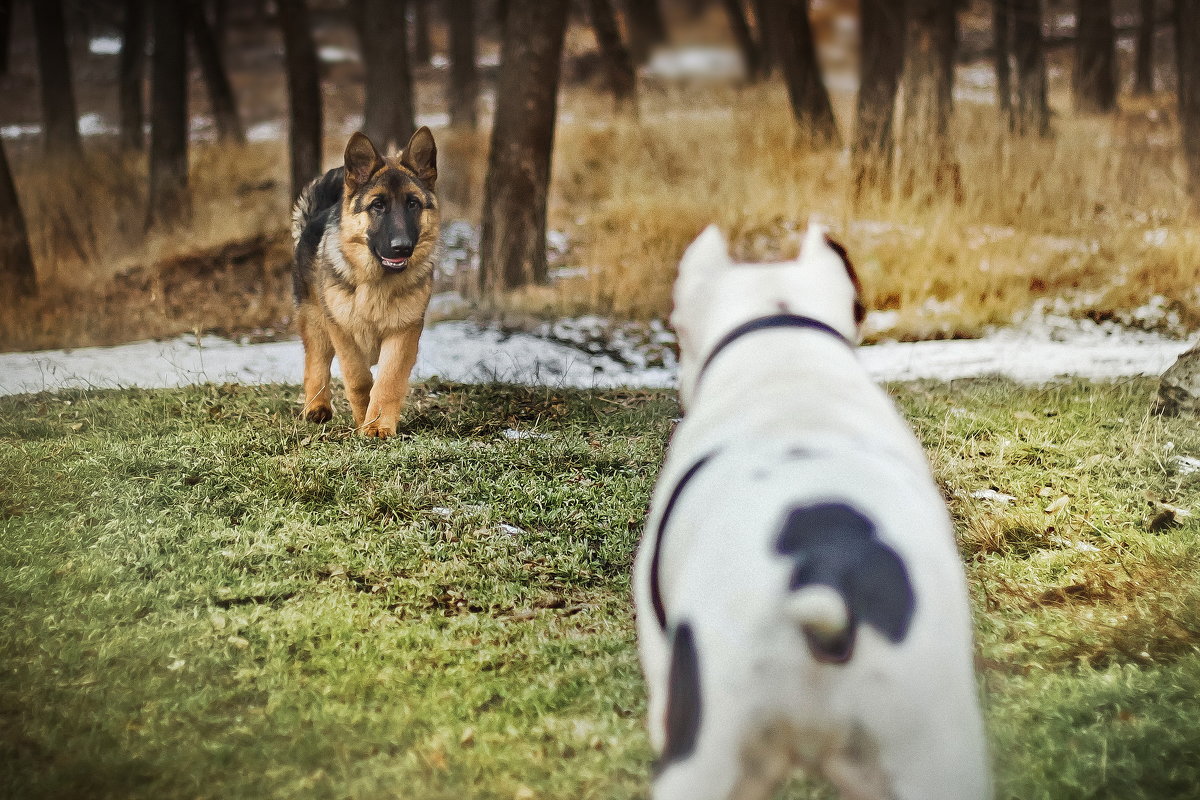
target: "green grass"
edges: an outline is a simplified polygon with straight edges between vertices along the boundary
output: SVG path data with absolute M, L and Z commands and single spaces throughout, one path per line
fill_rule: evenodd
M 644 693 L 635 653 L 629 579 L 634 547 L 676 406 L 667 393 L 599 392 L 425 384 L 417 387 L 405 436 L 385 443 L 361 440 L 344 423 L 312 427 L 295 420 L 292 388 L 205 387 L 167 391 L 91 392 L 0 399 L 0 796 L 30 798 L 644 798 L 651 756 L 643 729 Z M 1200 455 L 1200 431 L 1192 421 L 1149 417 L 1150 382 L 1025 389 L 1000 380 L 892 388 L 928 449 L 959 526 L 976 606 L 980 671 L 1001 792 L 1004 798 L 1194 798 L 1200 782 L 1200 525 L 1191 516 L 1161 530 L 1163 503 L 1200 511 L 1200 474 L 1179 474 L 1174 455 Z M 1016 498 L 1007 504 L 972 498 L 971 491 L 992 487 Z M 786 797 L 827 797 L 826 791 L 797 781 Z M 509 439 L 508 428 L 542 435 Z

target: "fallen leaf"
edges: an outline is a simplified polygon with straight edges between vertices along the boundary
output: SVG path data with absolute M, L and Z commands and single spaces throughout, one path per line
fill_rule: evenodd
M 474 745 L 476 733 L 474 727 L 467 727 L 463 732 L 458 743 L 463 747 L 470 747 Z
M 1037 416 L 1027 411 L 1018 411 L 1013 414 L 1014 419 L 1025 421 L 1037 421 Z
M 1044 486 L 1038 491 L 1038 496 L 1045 498 L 1054 495 L 1054 489 L 1049 486 Z
M 1046 514 L 1056 514 L 1066 509 L 1070 501 L 1070 496 L 1064 495 L 1047 505 L 1044 510 Z

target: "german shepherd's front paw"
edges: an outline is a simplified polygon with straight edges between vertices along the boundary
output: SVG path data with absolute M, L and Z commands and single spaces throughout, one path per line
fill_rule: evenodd
M 333 416 L 333 411 L 330 405 L 317 405 L 309 407 L 305 410 L 303 415 L 305 420 L 314 423 L 324 423 L 330 421 Z
M 361 430 L 362 435 L 369 438 L 375 438 L 384 439 L 392 437 L 396 435 L 396 429 L 394 425 L 388 425 L 377 422 L 373 422 L 364 426 Z

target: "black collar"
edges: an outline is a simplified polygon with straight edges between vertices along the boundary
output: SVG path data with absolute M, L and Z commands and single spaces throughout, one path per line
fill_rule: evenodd
M 775 328 L 803 328 L 821 331 L 834 337 L 852 349 L 855 346 L 833 327 L 819 320 L 806 316 L 789 313 L 781 313 L 751 320 L 733 329 L 712 348 L 700 369 L 696 381 L 697 385 L 713 361 L 725 348 L 741 337 L 757 331 Z

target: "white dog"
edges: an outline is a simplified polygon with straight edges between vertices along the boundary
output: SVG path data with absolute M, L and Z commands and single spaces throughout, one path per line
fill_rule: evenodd
M 687 250 L 681 264 L 672 319 L 681 347 L 680 397 L 687 414 L 676 431 L 655 494 L 635 572 L 640 653 L 649 688 L 649 730 L 659 758 L 653 790 L 654 800 L 751 800 L 768 797 L 794 767 L 803 766 L 830 779 L 844 798 L 859 800 L 978 800 L 991 795 L 986 748 L 972 665 L 971 621 L 963 569 L 948 515 L 918 442 L 885 394 L 864 372 L 853 349 L 861 313 L 852 266 L 816 225 L 810 227 L 797 262 L 732 265 L 721 232 L 710 226 Z

